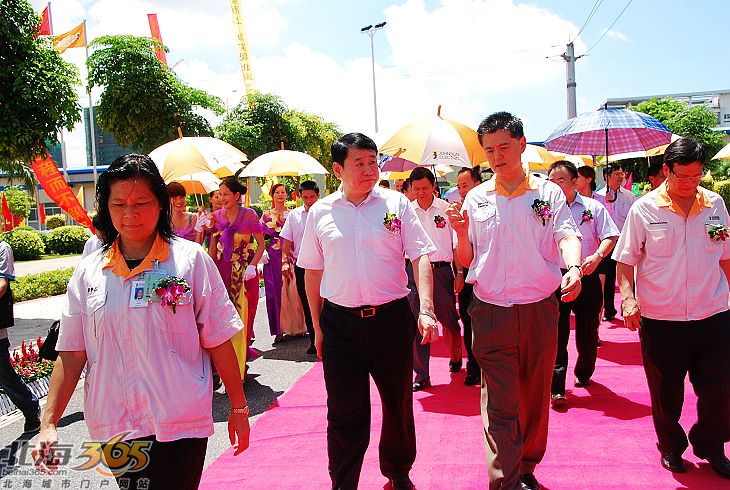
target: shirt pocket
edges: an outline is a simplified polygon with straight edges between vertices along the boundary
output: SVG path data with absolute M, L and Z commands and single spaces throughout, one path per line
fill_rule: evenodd
M 658 225 L 647 225 L 647 234 L 645 246 L 647 255 L 654 257 L 661 258 L 671 257 L 674 247 L 672 230 L 668 224 L 662 224 Z
M 96 361 L 98 353 L 98 345 L 105 327 L 105 313 L 107 298 L 107 292 L 95 294 L 87 297 L 84 307 L 84 313 L 88 322 L 88 327 L 85 338 L 86 352 L 89 365 L 93 365 Z
M 709 234 L 710 226 L 724 226 L 719 223 L 705 223 L 704 230 L 703 242 L 705 251 L 713 255 L 715 255 L 719 258 L 722 254 L 723 251 L 724 241 L 720 239 L 716 240 L 712 239 Z
M 482 207 L 473 212 L 473 217 L 476 229 L 474 234 L 477 238 L 479 242 L 488 243 L 498 222 L 498 218 L 496 208 L 490 205 L 486 207 Z

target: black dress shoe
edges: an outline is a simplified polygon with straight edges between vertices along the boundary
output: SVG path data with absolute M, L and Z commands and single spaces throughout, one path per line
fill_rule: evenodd
M 584 379 L 576 378 L 574 384 L 575 387 L 586 387 L 590 385 L 591 383 L 589 377 L 588 379 Z
M 723 455 L 705 458 L 709 463 L 712 469 L 720 476 L 727 479 L 730 479 L 730 461 L 727 457 Z
M 480 379 L 480 375 L 476 374 L 467 374 L 464 381 L 464 384 L 468 386 L 472 386 L 479 385 L 481 380 Z
M 24 424 L 24 434 L 28 434 L 38 432 L 40 428 L 41 424 L 40 415 L 41 417 L 41 410 L 42 409 L 38 408 L 37 412 L 31 416 L 26 416 Z
M 393 490 L 411 490 L 415 489 L 413 484 L 408 475 L 404 476 L 395 478 L 389 480 L 389 488 Z
M 413 384 L 413 390 L 414 392 L 423 390 L 431 386 L 430 379 L 424 379 L 426 380 L 415 381 Z
M 681 455 L 674 453 L 663 453 L 661 459 L 661 463 L 664 468 L 674 473 L 684 473 L 686 470 L 686 466 L 684 461 Z
M 602 317 L 602 321 L 611 321 L 615 319 L 616 314 L 615 313 L 610 315 L 605 315 Z
M 519 476 L 519 478 L 522 490 L 540 490 L 541 486 L 538 481 L 532 473 L 527 473 Z
M 457 361 L 449 362 L 449 371 L 455 373 L 460 371 L 462 367 L 462 360 L 460 359 Z

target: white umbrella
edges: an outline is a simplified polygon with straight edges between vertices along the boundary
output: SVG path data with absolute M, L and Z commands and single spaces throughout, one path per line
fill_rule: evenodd
M 240 175 L 242 177 L 290 176 L 299 176 L 311 174 L 328 174 L 329 172 L 315 159 L 306 153 L 289 150 L 279 150 L 267 153 L 256 158 L 244 168 Z

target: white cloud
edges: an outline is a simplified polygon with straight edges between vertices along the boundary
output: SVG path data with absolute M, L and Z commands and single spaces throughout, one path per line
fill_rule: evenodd
M 604 33 L 609 37 L 613 39 L 615 39 L 625 43 L 630 42 L 630 38 L 622 32 L 614 30 L 615 29 L 608 30 L 604 29 L 603 33 Z

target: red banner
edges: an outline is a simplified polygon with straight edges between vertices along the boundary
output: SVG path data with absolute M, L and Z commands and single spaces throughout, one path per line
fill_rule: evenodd
M 46 218 L 46 216 L 44 204 L 40 203 L 38 205 L 38 210 L 39 220 L 40 224 L 45 224 Z
M 14 227 L 14 220 L 4 193 L 2 195 L 1 206 L 2 214 L 4 221 L 4 231 L 11 231 Z
M 42 21 L 39 25 L 39 32 L 36 37 L 43 35 L 51 35 L 50 14 L 50 7 L 48 6 L 43 10 L 42 14 Z
M 148 14 L 148 20 L 152 37 L 162 43 L 161 34 L 156 14 Z M 157 59 L 166 65 L 167 65 L 166 54 L 164 50 L 160 48 L 155 49 Z
M 95 230 L 87 213 L 74 194 L 68 184 L 64 179 L 53 160 L 49 156 L 45 158 L 39 158 L 32 164 L 32 168 L 46 194 L 64 211 L 70 215 L 75 221 L 88 228 L 95 234 Z

